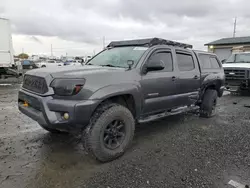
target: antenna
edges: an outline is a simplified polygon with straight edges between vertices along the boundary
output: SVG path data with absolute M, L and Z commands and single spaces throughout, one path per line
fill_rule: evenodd
M 105 49 L 105 36 L 103 36 L 103 49 Z
M 51 58 L 53 56 L 53 52 L 52 43 L 51 46 Z
M 235 39 L 236 31 L 237 21 L 237 17 L 235 17 L 234 27 L 233 36 Z

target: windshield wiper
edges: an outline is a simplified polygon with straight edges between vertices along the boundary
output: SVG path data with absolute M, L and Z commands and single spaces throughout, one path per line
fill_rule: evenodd
M 99 65 L 101 66 L 114 67 L 125 68 L 125 67 L 113 65 L 111 64 L 107 64 L 103 65 Z

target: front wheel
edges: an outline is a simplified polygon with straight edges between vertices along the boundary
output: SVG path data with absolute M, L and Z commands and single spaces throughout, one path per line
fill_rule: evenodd
M 134 135 L 135 123 L 132 113 L 125 107 L 121 105 L 117 104 L 106 104 L 99 107 L 91 118 L 89 126 L 86 128 L 84 137 L 86 146 L 88 151 L 98 160 L 102 162 L 106 162 L 111 161 L 119 157 L 124 154 L 125 150 L 128 148 L 132 141 Z
M 200 116 L 203 117 L 208 118 L 213 117 L 216 113 L 216 108 L 218 95 L 216 90 L 208 89 L 207 89 L 204 95 L 201 106 L 200 107 Z

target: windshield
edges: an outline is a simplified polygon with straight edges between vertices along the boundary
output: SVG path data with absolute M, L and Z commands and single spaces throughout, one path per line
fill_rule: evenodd
M 229 58 L 225 63 L 250 63 L 250 53 L 243 53 L 239 54 L 232 54 Z
M 127 63 L 128 60 L 132 60 L 134 61 L 134 65 L 136 65 L 143 54 L 148 48 L 146 47 L 133 47 L 129 46 L 131 47 L 119 47 L 108 49 L 102 52 L 96 56 L 87 63 L 87 65 L 105 66 L 118 67 L 127 68 L 129 67 Z

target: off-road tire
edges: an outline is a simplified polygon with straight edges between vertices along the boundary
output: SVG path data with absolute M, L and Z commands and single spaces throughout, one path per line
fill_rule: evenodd
M 209 89 L 208 88 L 205 92 L 202 102 L 201 106 L 200 107 L 200 117 L 203 117 L 208 118 L 213 117 L 216 113 L 216 107 L 218 95 L 216 90 Z
M 131 112 L 125 107 L 121 105 L 113 103 L 107 103 L 100 106 L 94 113 L 91 119 L 89 124 L 86 128 L 83 135 L 84 143 L 86 149 L 87 149 L 88 153 L 92 155 L 96 159 L 101 162 L 106 162 L 111 161 L 123 155 L 124 153 L 131 143 L 133 139 L 135 127 L 135 123 L 134 118 Z M 117 119 L 118 119 L 124 122 L 124 127 L 126 131 L 124 138 L 120 145 L 114 149 L 110 149 L 105 146 L 103 138 L 104 131 L 108 124 Z

